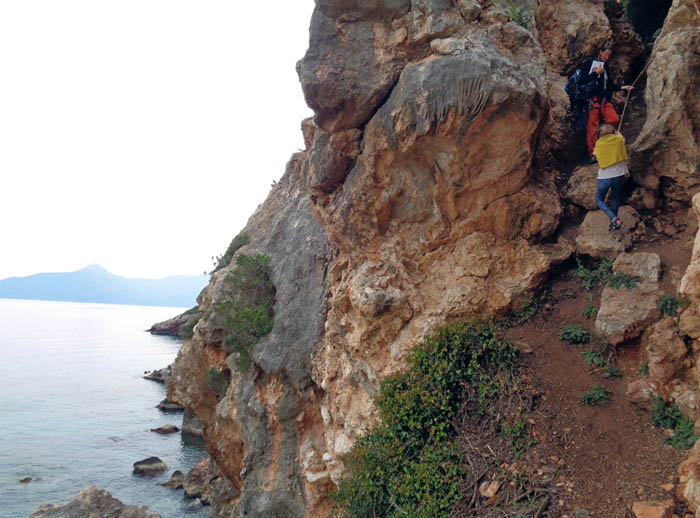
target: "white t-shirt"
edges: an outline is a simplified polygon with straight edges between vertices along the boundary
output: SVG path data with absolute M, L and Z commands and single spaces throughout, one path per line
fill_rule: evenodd
M 608 179 L 617 177 L 622 176 L 626 174 L 628 170 L 627 160 L 623 160 L 606 168 L 599 168 L 597 179 Z

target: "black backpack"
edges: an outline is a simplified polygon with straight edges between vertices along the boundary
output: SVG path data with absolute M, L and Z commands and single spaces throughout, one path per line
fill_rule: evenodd
M 591 82 L 584 82 L 584 75 L 580 67 L 569 78 L 565 86 L 565 90 L 569 97 L 571 110 L 574 117 L 574 122 L 575 130 L 581 130 L 585 128 L 589 102 L 592 86 Z
M 584 75 L 581 69 L 579 67 L 569 78 L 565 86 L 565 90 L 569 97 L 572 109 L 576 104 L 588 104 L 590 97 L 592 84 L 589 82 L 584 82 Z

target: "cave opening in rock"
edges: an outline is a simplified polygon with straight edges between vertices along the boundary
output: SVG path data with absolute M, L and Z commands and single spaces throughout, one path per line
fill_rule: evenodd
M 651 42 L 654 38 L 655 34 L 663 25 L 664 21 L 672 3 L 672 0 L 622 0 L 623 5 L 625 5 L 627 13 L 627 19 L 634 29 L 641 37 L 645 43 Z

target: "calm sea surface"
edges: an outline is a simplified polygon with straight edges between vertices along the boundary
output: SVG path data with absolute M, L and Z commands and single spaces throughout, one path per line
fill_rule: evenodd
M 154 407 L 165 397 L 165 388 L 159 383 L 142 379 L 144 371 L 165 367 L 175 358 L 182 341 L 143 332 L 153 324 L 176 315 L 182 311 L 172 308 L 0 299 L 0 518 L 28 517 L 42 503 L 65 504 L 80 490 L 92 484 L 105 489 L 128 505 L 147 505 L 165 518 L 208 516 L 208 509 L 190 509 L 184 500 L 182 492 L 158 486 L 158 482 L 165 482 L 176 468 L 185 472 L 205 455 L 201 442 L 183 440 L 182 434 L 160 435 L 149 430 L 168 423 L 181 427 L 182 414 L 164 414 Z M 133 462 L 156 455 L 168 464 L 167 473 L 150 478 L 132 474 Z M 33 477 L 29 484 L 18 483 L 23 477 Z

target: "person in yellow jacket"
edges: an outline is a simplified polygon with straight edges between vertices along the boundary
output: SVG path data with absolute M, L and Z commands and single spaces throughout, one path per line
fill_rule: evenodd
M 599 137 L 595 144 L 594 151 L 599 167 L 598 176 L 598 182 L 595 194 L 595 200 L 598 207 L 610 218 L 609 231 L 615 231 L 622 225 L 622 221 L 617 215 L 628 169 L 628 156 L 623 137 L 611 125 L 603 124 L 599 130 Z M 609 201 L 606 205 L 605 196 L 610 191 Z

